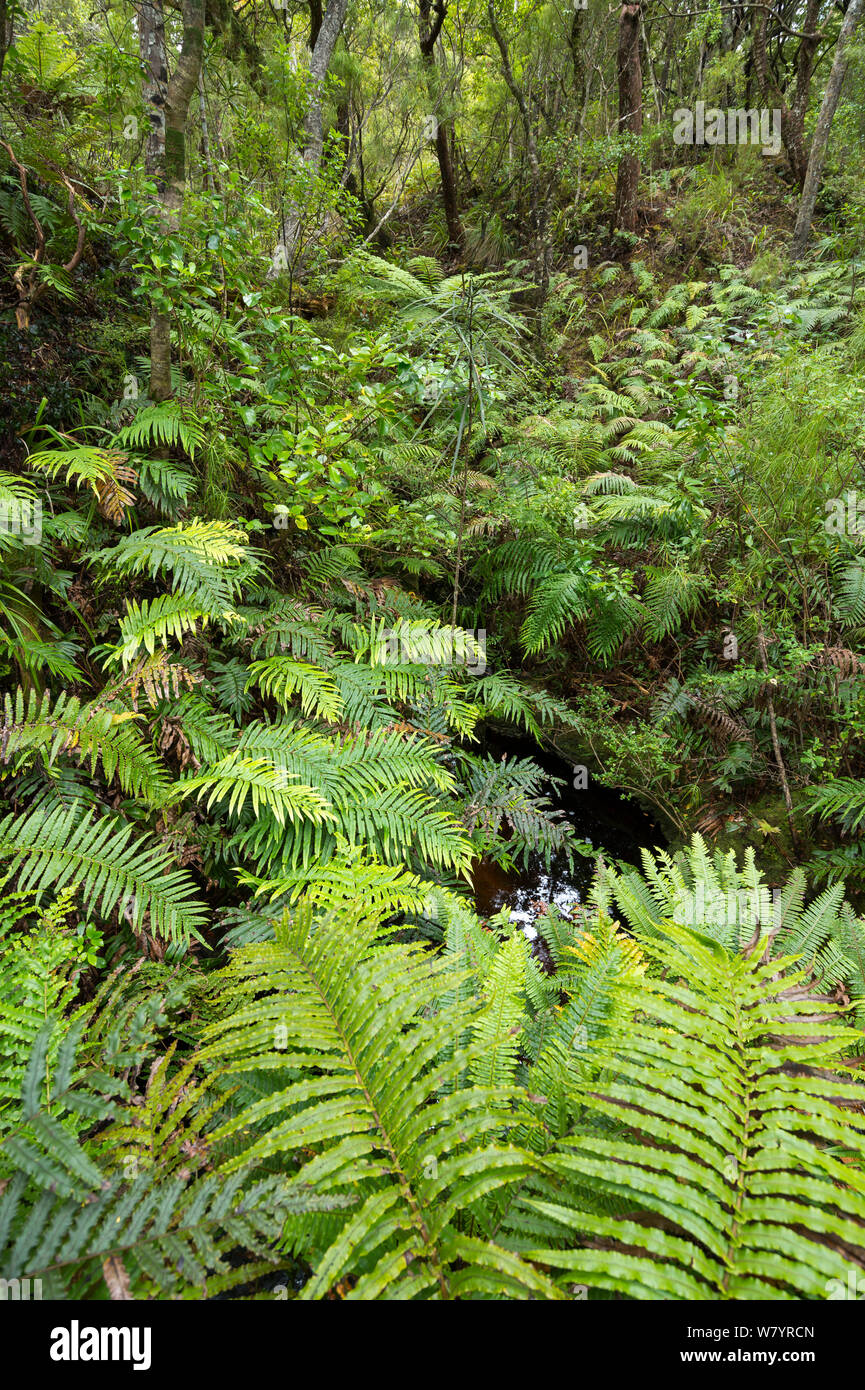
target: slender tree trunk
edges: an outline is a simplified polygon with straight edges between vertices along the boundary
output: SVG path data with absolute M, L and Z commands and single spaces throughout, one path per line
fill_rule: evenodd
M 139 47 L 140 60 L 143 72 L 142 93 L 149 123 L 149 130 L 145 145 L 145 171 L 148 177 L 155 180 L 160 194 L 164 187 L 165 133 L 165 110 L 168 82 L 164 22 L 161 0 L 142 0 L 138 13 Z
M 168 211 L 171 230 L 178 230 L 186 182 L 186 127 L 190 101 L 197 87 L 203 51 L 205 16 L 205 0 L 183 0 L 183 31 L 182 44 L 175 71 L 169 81 L 166 100 L 165 162 L 166 170 L 165 205 Z
M 619 112 L 617 128 L 620 134 L 640 135 L 642 129 L 642 76 L 640 54 L 641 3 L 624 3 L 620 11 L 617 62 Z M 624 151 L 620 157 L 617 177 L 615 211 L 615 229 L 633 232 L 637 231 L 637 200 L 640 172 L 640 160 L 636 151 Z
M 787 105 L 782 91 L 769 65 L 767 50 L 768 10 L 763 9 L 758 12 L 755 23 L 753 49 L 754 64 L 760 86 L 762 99 L 774 101 L 780 113 L 781 136 L 791 169 L 800 189 L 804 186 L 808 157 L 805 147 L 804 125 L 815 58 L 820 36 L 816 28 L 821 0 L 808 0 L 806 12 L 803 22 L 803 33 L 796 56 L 796 88 L 792 107 Z
M 791 260 L 796 261 L 803 255 L 810 233 L 810 228 L 820 184 L 832 124 L 849 62 L 848 49 L 850 41 L 862 14 L 865 0 L 850 0 L 837 41 L 833 62 L 815 129 L 803 187 L 799 211 L 790 250 Z
M 184 0 L 182 45 L 174 74 L 168 80 L 162 0 L 143 0 L 139 14 L 139 49 L 143 72 L 143 93 L 150 124 L 145 150 L 146 173 L 154 179 L 161 208 L 162 232 L 168 237 L 178 229 L 185 188 L 186 172 L 186 125 L 190 100 L 197 86 L 202 57 L 205 19 L 205 0 Z M 172 395 L 170 321 L 165 311 L 151 311 L 151 365 L 150 396 L 155 401 L 167 400 Z
M 201 129 L 201 149 L 206 171 L 206 187 L 210 193 L 216 192 L 216 183 L 209 134 L 206 109 L 204 86 L 204 66 L 203 61 L 198 76 L 199 117 Z
M 571 55 L 576 115 L 575 116 L 575 127 L 579 132 L 586 92 L 586 77 L 585 60 L 582 48 L 582 34 L 583 22 L 586 11 L 575 7 L 568 36 L 568 45 Z
M 165 187 L 165 155 L 166 105 L 168 82 L 164 19 L 161 0 L 143 0 L 138 13 L 139 51 L 143 74 L 143 96 L 149 122 L 149 129 L 145 144 L 145 173 L 155 182 L 159 201 L 164 203 Z M 171 395 L 170 323 L 168 315 L 152 307 L 150 330 L 151 363 L 150 394 L 155 401 L 166 399 Z
M 669 93 L 669 81 L 671 61 L 674 49 L 676 22 L 675 18 L 671 18 L 668 22 L 664 43 L 664 63 L 661 81 L 663 100 L 662 111 L 665 116 L 669 105 L 668 97 Z
M 817 28 L 822 0 L 808 0 L 806 11 L 802 26 L 804 32 L 797 55 L 796 89 L 790 114 L 787 150 L 793 172 L 801 189 L 804 185 L 807 170 L 808 158 L 804 134 L 805 118 L 809 101 L 813 70 L 821 35 Z
M 531 114 L 524 94 L 516 80 L 511 66 L 507 42 L 497 22 L 495 11 L 495 0 L 488 0 L 488 17 L 492 33 L 500 52 L 502 73 L 505 81 L 518 107 L 522 122 L 530 173 L 531 218 L 534 244 L 534 256 L 541 300 L 545 300 L 548 288 L 550 269 L 550 255 L 547 237 L 548 211 L 542 195 L 541 182 L 541 169 Z
M 305 135 L 304 160 L 315 169 L 319 168 L 323 151 L 324 140 L 323 121 L 323 90 L 333 52 L 347 14 L 348 0 L 330 0 L 316 35 L 310 61 L 310 74 L 312 81 L 312 89 L 304 124 Z
M 7 0 L 0 0 L 0 77 L 2 75 L 6 54 L 12 43 L 13 33 L 13 20 Z
M 452 120 L 443 120 L 436 117 L 435 140 L 443 202 L 450 244 L 457 250 L 463 249 L 464 234 L 459 215 L 457 183 L 451 152 L 450 139 Z M 427 91 L 432 106 L 436 111 L 440 104 L 437 88 L 439 75 L 435 59 L 435 49 L 447 12 L 447 0 L 419 0 L 419 27 L 420 49 L 425 70 Z
M 324 85 L 333 52 L 347 14 L 348 0 L 330 0 L 322 17 L 321 5 L 311 0 L 311 53 L 309 70 L 311 86 L 304 124 L 303 160 L 311 172 L 317 172 L 320 167 L 324 144 L 323 111 Z M 285 264 L 292 264 L 300 233 L 301 221 L 301 209 L 294 204 L 283 218 L 279 247 Z
M 474 412 L 474 394 L 476 371 L 474 359 L 474 321 L 475 299 L 474 283 L 470 281 L 468 287 L 469 308 L 468 325 L 468 354 L 469 374 L 466 433 L 463 438 L 464 463 L 460 494 L 460 508 L 453 594 L 452 601 L 452 626 L 456 628 L 460 593 L 469 467 L 471 455 Z

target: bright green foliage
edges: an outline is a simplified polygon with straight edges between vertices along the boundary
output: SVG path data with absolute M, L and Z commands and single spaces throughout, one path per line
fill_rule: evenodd
M 39 893 L 50 887 L 57 891 L 70 881 L 79 883 L 83 901 L 105 916 L 117 909 L 124 911 L 134 929 L 140 927 L 147 913 L 154 929 L 178 946 L 199 935 L 207 916 L 206 908 L 196 897 L 194 884 L 186 871 L 170 867 L 172 855 L 165 848 L 132 835 L 132 827 L 106 814 L 94 820 L 77 802 L 68 807 L 50 804 L 19 816 L 13 813 L 0 820 L 0 863 L 5 864 L 6 882 L 15 873 L 21 892 L 29 889 Z
M 845 1242 L 860 1261 L 865 1251 L 862 1233 L 865 1193 L 861 1169 L 841 1161 L 846 1152 L 862 1153 L 861 1083 L 844 1073 L 843 1053 L 858 1037 L 819 1003 L 798 996 L 794 987 L 808 978 L 805 971 L 789 974 L 789 996 L 778 993 L 777 973 L 792 964 L 784 957 L 765 965 L 761 941 L 744 957 L 671 925 L 665 938 L 644 945 L 665 978 L 615 987 L 615 995 L 635 1013 L 627 1027 L 619 1026 L 591 1049 L 592 1078 L 578 1087 L 582 1123 L 545 1165 L 560 1189 L 581 1185 L 616 1202 L 613 1215 L 562 1200 L 533 1199 L 529 1206 L 561 1229 L 563 1239 L 601 1238 L 609 1247 L 535 1250 L 534 1256 L 575 1280 L 637 1298 L 722 1299 L 822 1298 L 856 1266 L 835 1244 Z
M 802 197 L 809 254 L 789 245 L 809 148 L 815 172 L 833 45 L 857 6 L 745 6 L 700 13 L 530 1 L 206 5 L 203 31 L 185 5 L 0 4 L 0 361 L 5 389 L 0 447 L 0 1276 L 41 1278 L 57 1298 L 266 1298 L 277 1268 L 292 1299 L 560 1299 L 587 1287 L 590 1298 L 817 1298 L 865 1266 L 859 1073 L 865 1005 L 865 560 L 865 289 L 861 46 L 852 46 L 813 207 Z M 757 88 L 789 106 L 771 159 L 755 141 L 680 145 L 680 100 L 746 109 Z M 158 68 L 172 74 L 164 161 L 160 129 Z M 640 71 L 618 72 L 637 17 Z M 618 108 L 626 75 L 640 108 Z
M 165 771 L 135 726 L 136 714 L 103 706 L 96 702 L 85 704 L 62 693 L 53 701 L 49 691 L 40 700 L 33 691 L 27 699 L 19 688 L 14 700 L 7 694 L 4 700 L 3 723 L 3 762 L 17 770 L 33 762 L 33 754 L 38 753 L 49 776 L 60 758 L 88 765 L 91 778 L 100 764 L 106 784 L 116 778 L 126 794 L 157 805 L 165 799 L 169 787 Z
M 347 1271 L 359 1275 L 350 1297 L 446 1297 L 508 1291 L 512 1297 L 553 1293 L 546 1280 L 502 1247 L 472 1234 L 469 1212 L 492 1191 L 520 1180 L 532 1165 L 528 1154 L 494 1137 L 520 1116 L 513 1087 L 477 1083 L 453 1092 L 446 1085 L 503 1041 L 495 1019 L 484 1019 L 475 1045 L 441 1057 L 451 1039 L 470 1024 L 477 1006 L 457 1003 L 434 1012 L 433 1005 L 452 980 L 451 966 L 416 946 L 376 945 L 376 929 L 355 914 L 340 921 L 318 918 L 307 908 L 277 927 L 275 943 L 241 949 L 219 982 L 226 1018 L 211 1029 L 203 1057 L 240 1077 L 254 1069 L 271 1077 L 268 1093 L 215 1133 L 216 1143 L 248 1127 L 261 1134 L 247 1153 L 261 1160 L 303 1148 L 311 1153 L 297 1171 L 297 1178 L 327 1192 L 351 1191 L 360 1202 L 329 1247 L 321 1252 L 303 1298 L 322 1297 Z

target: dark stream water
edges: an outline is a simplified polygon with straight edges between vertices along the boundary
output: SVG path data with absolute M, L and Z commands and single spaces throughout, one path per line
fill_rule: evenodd
M 578 790 L 573 787 L 573 767 L 555 756 L 544 754 L 532 743 L 491 737 L 486 749 L 497 757 L 531 757 L 552 777 L 562 779 L 561 785 L 546 788 L 552 802 L 563 811 L 578 838 L 588 842 L 598 854 L 640 865 L 640 849 L 665 845 L 666 837 L 639 805 L 603 787 L 589 774 L 587 787 Z M 585 900 L 594 872 L 594 858 L 575 856 L 572 867 L 563 853 L 551 857 L 549 869 L 540 855 L 531 856 L 527 868 L 509 872 L 494 864 L 478 864 L 474 874 L 475 904 L 480 917 L 485 918 L 509 907 L 512 920 L 523 924 L 529 937 L 534 937 L 533 920 L 551 903 L 565 914 Z

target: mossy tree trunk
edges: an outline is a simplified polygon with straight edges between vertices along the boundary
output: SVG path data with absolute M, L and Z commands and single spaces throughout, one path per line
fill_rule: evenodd
M 419 34 L 420 50 L 425 70 L 427 91 L 436 119 L 435 138 L 436 151 L 439 167 L 443 205 L 451 248 L 459 251 L 463 250 L 464 234 L 458 210 L 458 197 L 456 176 L 450 146 L 450 137 L 453 130 L 453 117 L 440 117 L 441 99 L 439 74 L 435 58 L 435 49 L 448 11 L 447 0 L 419 0 Z
M 620 134 L 638 136 L 642 130 L 642 74 L 640 48 L 641 4 L 622 4 L 619 19 L 617 66 L 619 109 L 617 128 Z M 620 155 L 617 176 L 615 210 L 615 229 L 634 232 L 637 228 L 637 200 L 640 172 L 640 158 L 635 150 L 626 148 Z
M 182 45 L 174 73 L 168 78 L 163 0 L 143 0 L 139 13 L 139 49 L 143 72 L 143 94 L 149 117 L 150 125 L 145 151 L 145 171 L 155 181 L 163 233 L 168 237 L 179 229 L 186 180 L 186 124 L 191 98 L 197 87 L 202 58 L 205 20 L 205 0 L 184 0 Z M 154 401 L 166 400 L 172 395 L 170 317 L 164 310 L 155 306 L 151 309 L 151 362 L 150 395 Z

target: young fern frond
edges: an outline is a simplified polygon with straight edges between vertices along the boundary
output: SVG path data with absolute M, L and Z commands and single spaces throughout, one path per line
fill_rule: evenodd
M 241 910 L 237 926 L 228 934 L 232 945 L 239 945 L 271 935 L 273 924 L 282 914 L 282 905 L 292 906 L 301 897 L 311 904 L 336 908 L 341 903 L 377 919 L 397 913 L 420 917 L 428 913 L 431 885 L 412 872 L 382 863 L 371 854 L 363 854 L 344 843 L 338 844 L 336 857 L 327 863 L 314 863 L 269 881 L 244 870 L 238 870 L 238 879 L 241 884 L 254 890 L 256 898 L 273 905 L 270 910 L 263 908 L 254 914 L 256 932 L 265 927 L 263 936 L 244 936 L 243 923 L 245 912 Z M 450 898 L 441 888 L 438 893 Z
M 470 1071 L 473 1083 L 478 1085 L 499 1086 L 514 1083 L 525 1017 L 524 995 L 528 965 L 528 944 L 523 933 L 516 932 L 497 951 L 482 987 L 483 1009 L 473 1024 L 472 1031 L 476 1040 L 484 1045 L 483 1052 L 472 1064 Z

